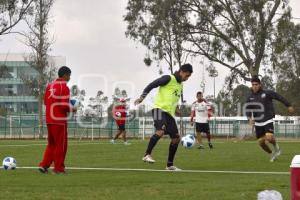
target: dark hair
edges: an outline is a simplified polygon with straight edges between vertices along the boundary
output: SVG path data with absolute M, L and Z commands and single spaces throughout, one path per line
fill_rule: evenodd
M 261 83 L 261 81 L 257 75 L 254 75 L 251 80 L 251 84 L 253 82 Z
M 180 67 L 180 71 L 193 73 L 193 68 L 191 64 L 185 64 Z
M 197 92 L 197 96 L 200 95 L 202 95 L 202 93 L 203 92 L 199 91 Z
M 70 75 L 71 73 L 71 69 L 66 66 L 61 66 L 63 67 L 59 68 L 58 73 L 59 78 L 63 77 L 65 75 Z

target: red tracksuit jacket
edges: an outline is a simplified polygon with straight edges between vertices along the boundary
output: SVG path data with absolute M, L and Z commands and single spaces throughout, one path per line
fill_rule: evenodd
M 46 123 L 49 124 L 56 124 L 67 123 L 67 118 L 71 108 L 70 103 L 70 91 L 68 87 L 67 86 L 67 82 L 62 79 L 59 78 L 54 81 L 47 86 L 44 97 L 44 103 L 46 107 Z

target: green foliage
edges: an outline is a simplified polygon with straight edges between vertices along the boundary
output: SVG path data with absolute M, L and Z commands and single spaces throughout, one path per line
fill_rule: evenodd
M 127 7 L 127 13 L 124 19 L 128 23 L 126 35 L 144 45 L 157 56 L 158 60 L 168 57 L 170 62 L 171 59 L 169 50 L 180 50 L 180 56 L 185 52 L 191 53 L 194 56 L 204 56 L 211 61 L 222 65 L 230 69 L 233 73 L 227 79 L 241 79 L 249 81 L 251 76 L 259 74 L 261 69 L 274 62 L 272 55 L 274 42 L 279 35 L 276 26 L 283 19 L 290 21 L 286 16 L 290 16 L 290 9 L 286 0 L 277 0 L 271 1 L 263 0 L 247 1 L 249 0 L 235 1 L 211 0 L 129 0 Z M 274 13 L 283 13 L 282 17 Z M 229 80 L 229 83 L 235 81 Z
M 298 95 L 300 91 L 300 35 L 300 24 L 296 24 L 289 21 L 291 15 L 285 15 L 279 22 L 277 28 L 278 36 L 277 34 L 277 39 L 274 44 L 274 53 L 273 57 L 274 63 L 273 67 L 275 71 L 278 81 L 276 87 L 277 92 L 285 97 L 295 106 L 296 110 L 295 115 L 300 115 L 300 96 Z M 277 103 L 276 106 L 279 114 L 288 115 L 286 107 L 282 105 Z
M 242 112 L 243 107 L 246 102 L 248 95 L 249 97 L 250 92 L 250 88 L 244 85 L 239 85 L 231 91 L 224 92 L 226 91 L 224 90 L 220 91 L 216 100 L 216 103 L 219 107 L 219 111 L 218 115 L 223 116 L 240 116 L 243 114 Z
M 38 74 L 35 78 L 26 76 L 22 77 L 23 81 L 29 86 L 33 95 L 38 98 L 42 98 L 39 96 L 43 96 L 44 90 L 49 82 L 53 81 L 56 75 L 55 63 L 49 55 L 51 48 L 52 42 L 50 38 L 49 33 L 48 26 L 50 22 L 50 18 L 49 13 L 53 5 L 54 0 L 35 0 L 33 7 L 35 11 L 32 16 L 26 18 L 27 23 L 29 27 L 29 33 L 25 33 L 21 34 L 25 37 L 25 44 L 31 48 L 32 52 L 29 56 L 25 57 L 26 61 L 32 68 L 36 70 Z
M 11 74 L 10 75 L 8 67 L 4 64 L 2 65 L 0 65 L 0 78 L 13 78 Z
M 300 88 L 300 79 L 296 79 L 294 80 L 287 81 L 283 80 L 279 81 L 276 88 L 278 93 L 285 97 L 288 101 L 292 103 L 292 104 L 295 108 L 295 113 L 292 115 L 299 116 L 300 116 L 300 94 L 299 96 Z M 278 114 L 286 116 L 288 116 L 292 114 L 288 113 L 287 108 L 283 105 L 280 103 L 276 102 L 276 106 Z
M 128 0 L 127 12 L 124 18 L 128 25 L 127 27 L 126 36 L 141 43 L 142 45 L 146 46 L 149 51 L 144 61 L 147 66 L 150 66 L 152 62 L 150 56 L 155 60 L 160 61 L 165 61 L 168 63 L 170 71 L 173 72 L 174 65 L 181 65 L 185 60 L 188 55 L 183 52 L 183 42 L 187 39 L 183 29 L 183 21 L 186 19 L 185 14 L 182 9 L 182 5 L 173 0 L 157 0 L 153 1 L 145 0 Z

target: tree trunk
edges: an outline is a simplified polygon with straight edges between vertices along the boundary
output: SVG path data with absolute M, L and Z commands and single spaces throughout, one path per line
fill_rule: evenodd
M 248 68 L 251 75 L 251 77 L 256 76 L 260 75 L 259 74 L 259 66 L 252 66 L 248 67 Z
M 38 98 L 38 117 L 39 115 L 38 120 L 38 130 L 39 138 L 42 139 L 44 134 L 43 133 L 43 93 L 40 91 Z

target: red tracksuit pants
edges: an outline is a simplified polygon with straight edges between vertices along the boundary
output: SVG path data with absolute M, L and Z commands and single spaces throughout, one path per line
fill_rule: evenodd
M 43 159 L 39 166 L 44 167 L 50 167 L 53 162 L 54 162 L 54 171 L 57 172 L 64 172 L 65 168 L 64 162 L 65 160 L 67 149 L 67 142 L 68 144 L 67 135 L 67 125 L 66 123 L 64 124 L 47 124 L 48 134 L 48 143 L 46 149 L 44 153 Z

